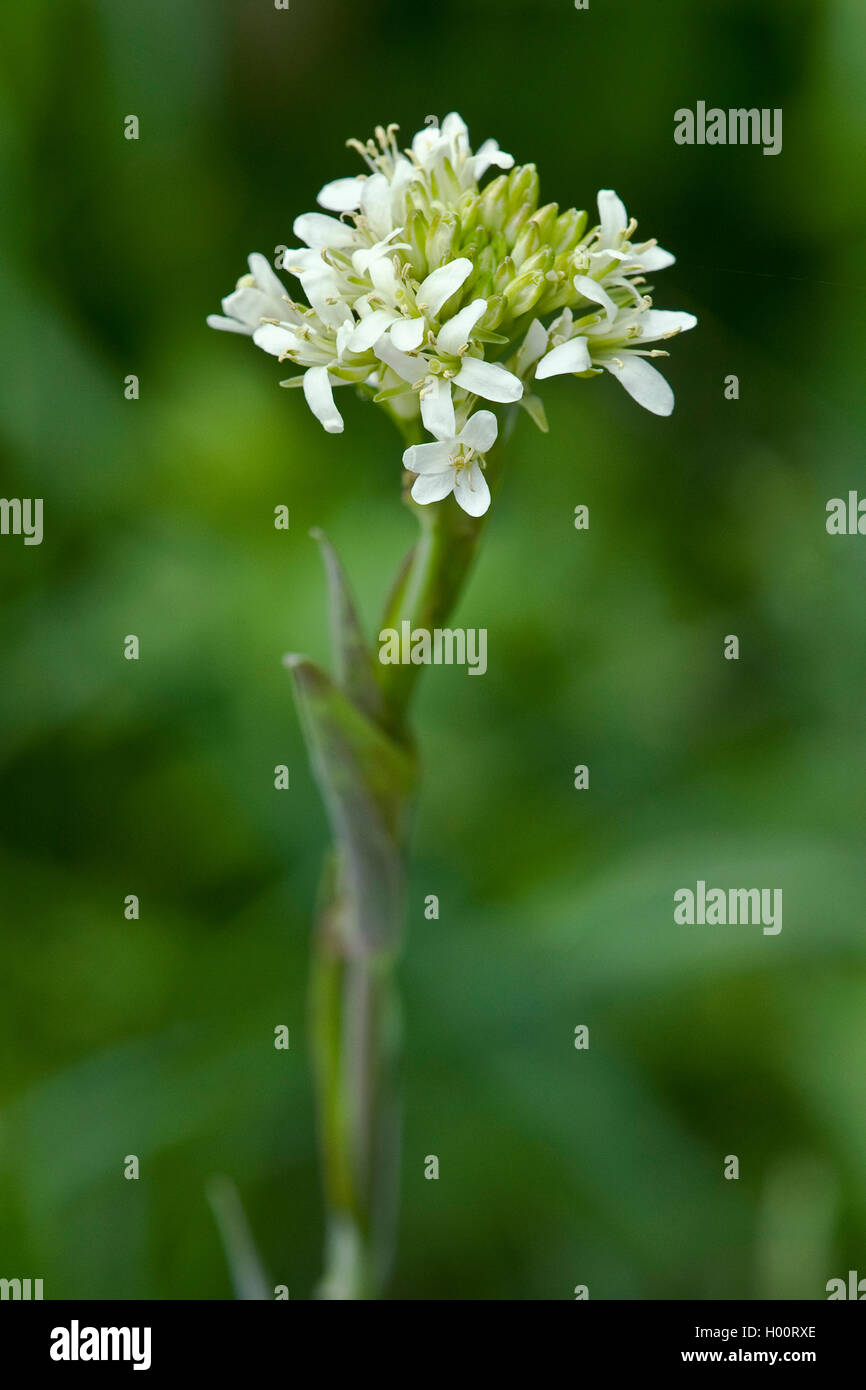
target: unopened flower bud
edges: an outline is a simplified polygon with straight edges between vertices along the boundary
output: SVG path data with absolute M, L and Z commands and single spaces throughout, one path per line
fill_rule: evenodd
M 496 293 L 505 293 L 508 286 L 515 277 L 516 269 L 512 259 L 509 255 L 498 265 L 494 274 L 494 288 Z
M 550 203 L 534 212 L 531 221 L 538 228 L 541 238 L 545 243 L 553 244 L 553 230 L 559 214 L 558 204 Z
M 528 204 L 528 215 L 532 215 L 537 208 L 540 189 L 540 183 L 536 167 L 530 164 L 513 171 L 509 177 L 507 196 L 507 211 L 510 216 L 523 206 Z
M 541 234 L 538 227 L 533 221 L 529 221 L 523 228 L 517 238 L 511 254 L 516 265 L 520 268 L 526 260 L 537 252 L 542 243 Z
M 501 224 L 505 214 L 506 193 L 508 182 L 507 175 L 500 175 L 486 187 L 479 201 L 479 218 L 485 226 L 492 229 Z
M 437 213 L 433 217 L 427 234 L 426 253 L 428 266 L 434 269 L 442 266 L 452 259 L 455 236 L 458 226 L 456 217 L 451 213 Z
M 551 239 L 551 243 L 557 253 L 561 254 L 569 252 L 575 248 L 583 235 L 587 222 L 587 212 L 571 209 L 558 217 Z
M 507 306 L 513 318 L 517 319 L 535 306 L 545 287 L 545 278 L 542 272 L 536 271 L 521 275 L 509 285 L 505 292 L 505 298 Z

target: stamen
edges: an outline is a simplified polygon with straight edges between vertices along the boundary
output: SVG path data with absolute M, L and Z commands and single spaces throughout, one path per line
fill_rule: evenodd
M 356 151 L 366 163 L 373 173 L 377 172 L 377 166 L 369 154 L 368 145 L 354 138 L 346 140 L 347 147 Z

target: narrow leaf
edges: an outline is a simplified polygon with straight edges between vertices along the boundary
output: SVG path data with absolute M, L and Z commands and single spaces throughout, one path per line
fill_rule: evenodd
M 335 917 L 347 939 L 342 945 L 363 953 L 392 948 L 398 939 L 403 915 L 403 855 L 417 773 L 414 750 L 388 735 L 315 665 L 303 656 L 289 656 L 284 659 L 291 672 L 306 739 L 338 849 L 339 893 L 345 910 Z
M 355 603 L 342 565 L 330 541 L 320 529 L 314 528 L 309 534 L 318 543 L 325 567 L 329 591 L 329 612 L 336 681 L 352 702 L 378 723 L 383 723 L 385 716 L 384 700 L 375 676 L 371 654 L 366 644 Z

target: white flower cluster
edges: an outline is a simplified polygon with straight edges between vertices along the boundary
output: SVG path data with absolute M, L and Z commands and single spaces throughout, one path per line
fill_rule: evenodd
M 559 373 L 588 377 L 608 370 L 637 402 L 658 416 L 672 413 L 674 392 L 648 359 L 667 354 L 652 345 L 696 324 L 693 314 L 654 310 L 644 277 L 673 263 L 674 257 L 652 241 L 634 242 L 636 225 L 611 189 L 598 193 L 599 224 L 587 230 L 587 214 L 540 203 L 536 167 L 519 166 L 490 139 L 473 154 L 465 122 L 454 112 L 440 124 L 422 129 L 405 152 L 397 148 L 396 127 L 377 130 L 375 142 L 349 142 L 363 157 L 369 172 L 329 183 L 317 198 L 326 211 L 303 214 L 293 225 L 301 246 L 282 253 L 279 264 L 299 280 L 308 304 L 291 301 L 264 255 L 249 256 L 249 272 L 223 301 L 224 315 L 209 316 L 210 326 L 249 335 L 261 349 L 304 370 L 281 385 L 302 385 L 308 405 L 329 433 L 344 430 L 333 388 L 350 384 L 384 405 L 407 433 L 419 419 L 433 441 L 409 446 L 402 461 L 415 478 L 411 494 L 420 504 L 439 500 L 451 493 L 468 513 L 480 516 L 490 504 L 483 459 L 498 437 L 497 416 L 476 404 L 521 402 L 541 429 L 547 429 L 542 403 L 531 387 Z M 493 167 L 503 171 L 481 190 L 479 183 Z

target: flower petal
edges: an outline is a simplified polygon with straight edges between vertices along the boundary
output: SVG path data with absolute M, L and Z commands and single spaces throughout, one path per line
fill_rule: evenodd
M 434 376 L 425 389 L 420 402 L 422 420 L 426 429 L 437 439 L 452 441 L 456 434 L 456 424 L 452 396 L 451 383 Z
M 606 247 L 614 247 L 617 243 L 619 235 L 624 232 L 628 224 L 628 219 L 625 206 L 613 189 L 603 189 L 598 192 L 597 199 L 600 223 L 602 244 Z
M 463 160 L 468 158 L 471 153 L 467 126 L 463 120 L 455 111 L 446 116 L 441 128 L 442 146 L 441 153 L 450 158 L 452 166 L 456 169 Z M 434 150 L 434 154 L 439 154 L 440 150 Z
M 345 247 L 353 244 L 356 239 L 356 229 L 337 219 L 320 213 L 311 212 L 300 216 L 295 220 L 293 227 L 294 234 L 311 248 L 326 247 Z
M 333 328 L 338 328 L 342 323 L 352 319 L 352 312 L 348 305 L 341 299 L 337 285 L 328 273 L 320 275 L 302 275 L 301 284 L 310 304 L 324 323 Z
M 242 284 L 220 302 L 225 315 L 245 324 L 250 332 L 259 324 L 263 316 L 275 316 L 274 312 L 276 307 L 261 290 L 248 284 Z
M 338 299 L 334 302 L 336 297 L 330 287 L 320 285 L 310 284 L 304 278 L 302 285 L 309 300 L 322 322 L 331 327 L 337 329 L 344 323 L 352 319 L 352 312 L 348 305 Z
M 387 237 L 394 231 L 392 213 L 392 189 L 390 181 L 383 173 L 378 173 L 366 179 L 361 201 L 360 208 L 377 238 Z
M 367 351 L 374 347 L 381 337 L 390 327 L 394 320 L 394 314 L 387 310 L 378 310 L 370 313 L 362 319 L 355 329 L 349 343 L 350 350 L 358 353 Z
M 454 140 L 463 137 L 468 137 L 468 128 L 464 120 L 456 111 L 452 111 L 445 117 L 441 127 L 441 135 L 446 138 Z
M 489 411 L 479 411 L 470 417 L 459 436 L 460 442 L 479 454 L 485 454 L 494 444 L 498 435 L 498 421 L 494 413 Z
M 620 381 L 626 391 L 639 404 L 652 413 L 661 416 L 670 416 L 674 407 L 674 393 L 665 378 L 644 358 L 631 353 L 623 353 L 618 360 L 611 358 L 598 358 L 598 362 Z
M 259 288 L 270 298 L 278 303 L 286 301 L 286 291 L 267 258 L 260 253 L 251 253 L 248 259 L 249 268 Z
M 442 500 L 454 490 L 455 476 L 454 470 L 450 468 L 446 471 L 417 477 L 411 489 L 411 497 L 420 504 L 427 504 Z
M 393 267 L 393 252 L 404 249 L 409 249 L 407 244 L 397 242 L 393 239 L 400 234 L 401 229 L 396 229 L 391 231 L 371 247 L 363 247 L 352 254 L 352 265 L 358 274 L 364 274 L 371 271 L 374 266 L 388 258 L 388 264 Z
M 399 154 L 396 159 L 390 179 L 390 184 L 392 199 L 392 203 L 398 205 L 416 176 L 415 165 L 403 154 Z
M 441 133 L 438 125 L 428 126 L 417 132 L 412 141 L 412 151 L 419 163 L 424 164 L 434 146 L 441 139 Z
M 452 462 L 452 442 L 446 441 L 412 446 L 403 453 L 403 464 L 406 469 L 420 475 L 439 474 L 450 469 Z
M 435 318 L 447 300 L 461 287 L 472 272 L 472 263 L 468 258 L 462 257 L 454 260 L 434 271 L 424 279 L 419 288 L 416 299 L 419 309 L 428 311 L 431 317 Z
M 655 341 L 682 331 L 687 331 L 697 325 L 697 318 L 690 313 L 679 311 L 647 310 L 639 317 L 638 322 L 641 329 L 641 341 Z
M 618 312 L 616 304 L 601 286 L 590 277 L 583 275 L 576 275 L 573 282 L 577 290 L 586 298 L 604 308 L 607 319 L 612 323 Z
M 645 271 L 652 272 L 666 268 L 675 263 L 676 257 L 671 253 L 657 246 L 653 246 L 641 251 L 633 250 L 632 258 Z
M 327 367 L 314 367 L 308 369 L 304 375 L 303 386 L 304 394 L 310 409 L 328 433 L 342 433 L 344 428 L 344 422 L 334 402 L 332 387 Z
M 474 358 L 465 358 L 460 372 L 455 378 L 455 384 L 467 391 L 494 402 L 510 402 L 519 400 L 523 393 L 523 383 L 515 376 L 499 365 Z
M 514 157 L 500 150 L 498 142 L 494 139 L 488 139 L 480 146 L 473 159 L 473 175 L 476 181 L 480 181 L 489 168 L 493 165 L 503 170 L 510 170 L 514 165 Z
M 441 351 L 451 355 L 456 355 L 468 344 L 473 330 L 486 311 L 488 300 L 478 299 L 466 306 L 444 324 L 437 338 L 437 345 Z
M 399 318 L 393 323 L 390 332 L 391 340 L 398 349 L 405 352 L 411 352 L 420 347 L 424 337 L 425 325 L 423 318 L 418 317 L 409 319 Z
M 538 319 L 534 319 L 525 337 L 518 354 L 516 365 L 517 374 L 523 376 L 539 359 L 545 352 L 549 339 L 549 334 Z
M 393 260 L 390 256 L 380 255 L 369 263 L 366 272 L 375 288 L 386 300 L 393 302 L 396 298 L 399 284 Z
M 572 335 L 574 320 L 574 316 L 571 308 L 565 308 L 562 312 L 550 325 L 548 331 L 550 339 L 558 338 L 562 341 L 568 340 Z
M 299 277 L 306 273 L 318 271 L 331 273 L 322 258 L 320 248 L 299 247 L 287 249 L 283 256 L 283 267 L 287 272 Z
M 262 324 L 253 333 L 254 344 L 271 355 L 279 357 L 286 352 L 297 351 L 301 345 L 301 341 L 296 333 L 289 329 L 274 324 Z
M 208 326 L 214 329 L 246 335 L 250 336 L 253 330 L 249 326 L 230 317 L 214 314 L 209 314 L 206 321 Z
M 490 490 L 481 468 L 476 462 L 469 467 L 465 467 L 457 471 L 454 483 L 454 493 L 457 501 L 464 511 L 475 517 L 481 516 L 488 510 L 490 503 Z
M 338 179 L 326 184 L 318 194 L 317 202 L 329 211 L 340 213 L 353 212 L 359 209 L 366 179 L 363 175 Z
M 386 333 L 374 344 L 374 351 L 376 356 L 397 375 L 414 386 L 422 380 L 426 371 L 426 364 L 423 359 L 411 356 L 398 350 L 391 340 L 390 335 Z
M 575 373 L 590 370 L 592 366 L 586 338 L 576 337 L 556 347 L 541 360 L 536 371 L 536 379 L 543 379 L 562 374 Z
M 355 324 L 353 318 L 350 317 L 337 328 L 336 337 L 336 353 L 338 362 L 343 362 L 345 354 L 352 351 L 350 344 L 354 334 Z

